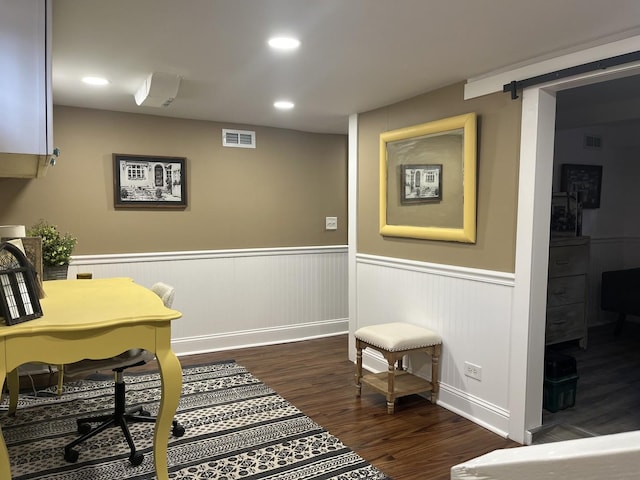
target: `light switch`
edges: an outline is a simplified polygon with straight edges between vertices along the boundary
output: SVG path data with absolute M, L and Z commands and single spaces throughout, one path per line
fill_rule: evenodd
M 328 230 L 337 230 L 337 217 L 326 217 L 326 225 L 325 229 Z

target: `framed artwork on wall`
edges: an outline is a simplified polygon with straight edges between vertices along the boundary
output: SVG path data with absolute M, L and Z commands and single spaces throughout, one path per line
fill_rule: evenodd
M 180 209 L 184 210 L 187 206 L 187 187 L 186 183 L 187 171 L 186 157 L 164 157 L 141 155 L 129 155 L 113 153 L 113 182 L 114 208 L 143 208 Z
M 186 158 L 181 157 L 148 156 L 120 154 L 113 154 L 114 172 L 114 207 L 144 209 L 148 208 L 173 209 L 185 209 L 187 205 L 186 170 Z
M 593 209 L 600 208 L 601 187 L 602 175 L 602 165 L 562 164 L 561 165 L 561 191 L 577 195 L 581 200 L 582 208 L 587 209 Z
M 437 202 L 442 199 L 442 187 L 441 183 L 442 175 L 442 165 L 402 165 L 400 179 L 401 183 L 401 204 L 422 203 L 428 203 Z
M 380 133 L 380 234 L 386 236 L 472 243 L 476 242 L 476 113 L 470 113 L 418 125 Z

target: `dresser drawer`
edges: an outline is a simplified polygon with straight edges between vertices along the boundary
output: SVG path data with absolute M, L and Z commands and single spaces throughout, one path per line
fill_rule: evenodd
M 565 246 L 551 247 L 549 253 L 549 277 L 565 276 L 582 274 L 587 272 L 588 264 L 588 255 L 589 249 L 588 245 L 578 245 L 574 246 Z
M 576 304 L 547 308 L 546 329 L 546 344 L 556 343 L 583 337 L 585 334 L 585 303 Z
M 576 276 L 571 276 L 554 278 L 550 278 L 548 282 L 547 297 L 547 307 L 553 307 L 576 303 L 584 303 L 586 283 L 586 275 L 578 275 Z

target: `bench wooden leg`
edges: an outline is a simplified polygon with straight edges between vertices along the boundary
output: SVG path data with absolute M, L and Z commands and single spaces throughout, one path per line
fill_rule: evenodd
M 432 385 L 431 396 L 431 403 L 436 404 L 438 396 L 439 388 L 439 359 L 441 352 L 441 345 L 437 345 L 433 347 L 433 351 L 431 355 L 432 367 L 431 381 Z
M 356 339 L 356 369 L 355 380 L 356 394 L 359 398 L 361 396 L 362 386 L 362 381 L 361 383 L 362 375 L 362 346 L 359 340 Z
M 387 358 L 388 362 L 388 374 L 387 399 L 387 414 L 394 414 L 395 402 L 395 361 L 391 357 Z

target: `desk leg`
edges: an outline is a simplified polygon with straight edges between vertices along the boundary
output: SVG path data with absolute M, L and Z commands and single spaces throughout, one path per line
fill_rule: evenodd
M 8 452 L 4 438 L 0 430 L 0 479 L 11 479 L 11 473 Z M 7 376 L 6 367 L 4 361 L 6 352 L 2 351 L 0 357 L 0 389 L 3 384 Z
M 170 338 L 167 339 L 164 348 L 156 352 L 156 356 L 161 376 L 161 400 L 154 432 L 154 443 L 153 447 L 157 480 L 168 480 L 168 470 L 167 453 L 168 439 L 174 416 L 180 399 L 182 380 L 182 373 L 181 366 L 176 356 L 170 348 Z M 170 329 L 168 335 L 170 336 Z
M 7 381 L 9 392 L 9 404 L 8 415 L 12 416 L 15 415 L 17 408 L 19 393 L 19 374 L 17 368 L 8 373 L 7 377 Z

